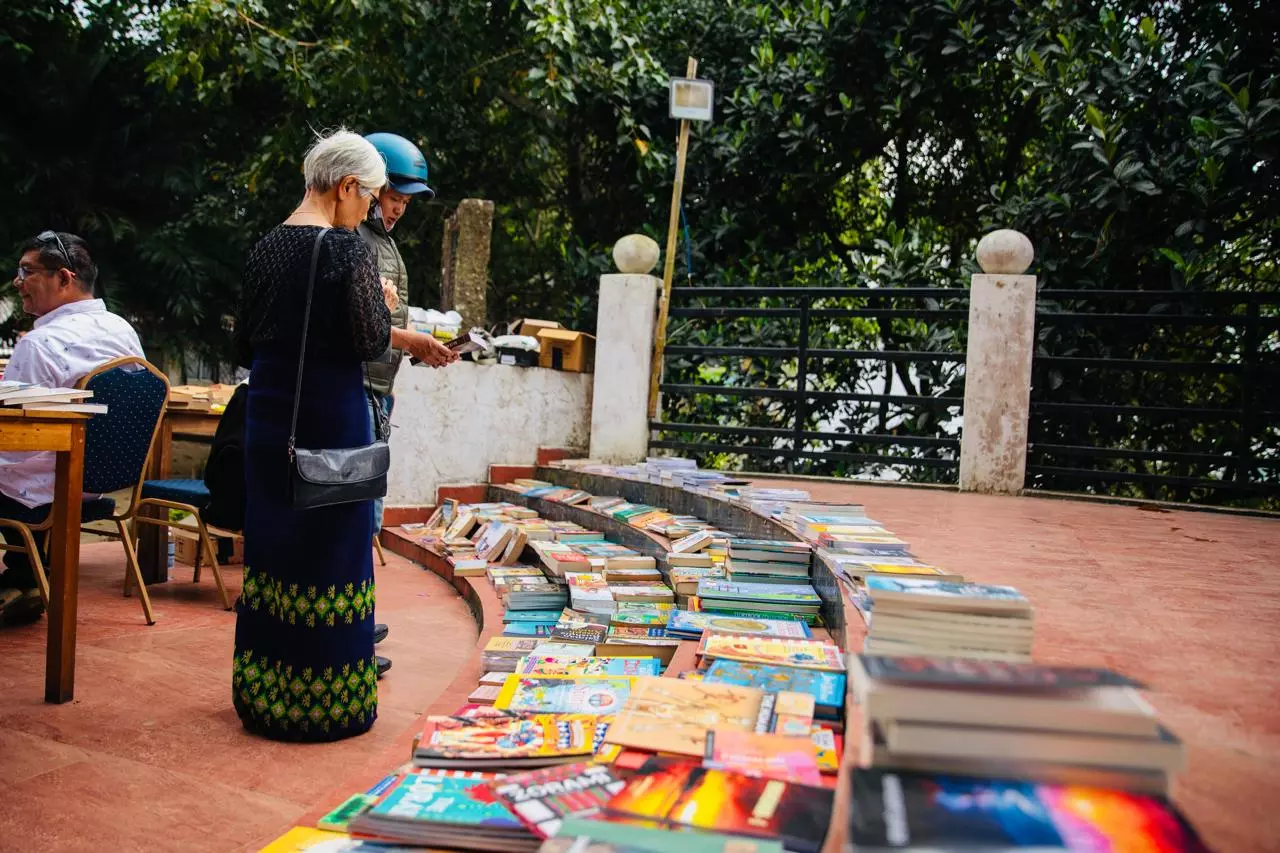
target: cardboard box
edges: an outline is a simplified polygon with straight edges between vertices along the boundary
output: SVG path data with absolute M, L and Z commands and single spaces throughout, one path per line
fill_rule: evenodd
M 193 567 L 196 555 L 201 547 L 198 535 L 183 532 L 171 532 L 175 548 L 173 561 Z M 243 540 L 240 536 L 232 539 L 213 537 L 213 543 L 218 555 L 220 566 L 243 564 Z M 202 558 L 202 565 L 207 564 L 206 560 Z
M 585 373 L 592 372 L 594 368 L 594 352 L 595 340 L 593 336 L 582 332 L 560 329 L 544 329 L 537 334 L 540 347 L 539 366 L 564 371 Z
M 559 329 L 563 327 L 557 322 L 530 318 L 528 319 L 523 319 L 516 333 L 522 336 L 537 337 L 540 331 L 544 329 Z

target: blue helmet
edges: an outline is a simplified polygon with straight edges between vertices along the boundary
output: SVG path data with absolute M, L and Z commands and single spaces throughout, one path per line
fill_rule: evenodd
M 436 194 L 428 185 L 428 166 L 425 157 L 417 146 L 405 138 L 395 134 L 379 132 L 366 135 L 365 139 L 374 145 L 386 163 L 389 187 L 397 192 L 410 195 L 425 194 L 430 198 Z

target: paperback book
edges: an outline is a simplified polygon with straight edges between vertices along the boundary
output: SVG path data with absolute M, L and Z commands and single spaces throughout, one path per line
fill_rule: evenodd
M 623 676 L 581 676 L 529 675 L 513 674 L 507 680 L 494 706 L 503 710 L 534 713 L 611 715 L 616 713 L 626 704 L 631 691 L 633 678 Z
M 609 719 L 593 715 L 513 715 L 485 707 L 485 714 L 476 716 L 428 716 L 413 755 L 413 763 L 419 767 L 489 769 L 542 767 L 582 760 L 594 753 L 609 725 Z
M 586 818 L 595 815 L 625 784 L 606 765 L 594 763 L 578 763 L 508 776 L 492 783 L 493 793 L 501 803 L 535 835 L 544 839 L 557 835 L 565 818 Z

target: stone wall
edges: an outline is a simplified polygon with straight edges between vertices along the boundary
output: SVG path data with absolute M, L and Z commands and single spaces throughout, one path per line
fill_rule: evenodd
M 538 447 L 587 447 L 591 426 L 592 374 L 460 362 L 445 368 L 410 367 L 406 362 L 396 380 L 391 442 L 392 465 L 389 477 L 387 505 L 434 505 L 437 486 L 450 483 L 486 482 L 489 464 L 534 464 Z

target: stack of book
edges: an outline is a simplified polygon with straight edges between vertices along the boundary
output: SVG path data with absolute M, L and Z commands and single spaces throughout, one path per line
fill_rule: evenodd
M 1159 724 L 1154 711 L 1137 690 L 1141 684 L 1105 669 L 1042 666 L 977 659 L 875 656 L 866 654 L 851 657 L 852 694 L 863 710 L 862 761 L 870 766 L 982 776 L 1020 778 L 1060 784 L 1093 786 L 1167 795 L 1172 775 L 1184 765 L 1184 749 L 1177 737 Z
M 1028 601 L 1013 587 L 954 582 L 924 578 L 873 576 L 865 581 L 872 609 L 864 651 L 870 654 L 946 656 L 1030 662 L 1033 638 L 1033 611 Z
M 591 571 L 592 567 L 587 556 L 581 553 L 571 545 L 555 542 L 538 541 L 531 544 L 532 549 L 537 554 L 540 561 L 555 578 L 564 578 L 569 572 Z
M 729 579 L 736 582 L 789 584 L 802 583 L 809 579 L 811 549 L 806 543 L 793 541 L 734 538 L 729 541 L 726 568 Z
M 75 412 L 87 414 L 102 414 L 107 412 L 107 406 L 88 402 L 94 396 L 92 391 L 58 387 L 50 388 L 13 381 L 0 380 L 0 407 L 19 408 L 26 410 L 46 410 Z
M 617 603 L 615 611 L 610 618 L 609 624 L 613 627 L 620 627 L 625 626 L 651 628 L 666 628 L 674 613 L 681 612 L 676 610 L 672 604 L 659 602 L 649 603 L 640 603 L 623 602 Z
M 544 578 L 529 578 L 508 579 L 504 589 L 499 591 L 499 597 L 508 610 L 544 610 L 562 608 L 566 602 L 566 595 L 562 587 Z
M 535 638 L 524 638 L 499 636 L 490 638 L 483 650 L 481 664 L 485 672 L 497 672 L 510 673 L 516 671 L 516 666 L 520 659 L 534 651 L 538 646 L 540 641 Z
M 609 615 L 614 612 L 615 604 L 613 596 L 603 574 L 587 573 L 575 573 L 567 577 L 571 605 L 574 609 L 589 613 Z
M 805 584 L 749 583 L 704 579 L 697 584 L 697 607 L 692 609 L 750 616 L 769 614 L 782 614 L 816 621 L 821 608 L 821 600 L 813 587 Z

